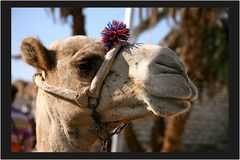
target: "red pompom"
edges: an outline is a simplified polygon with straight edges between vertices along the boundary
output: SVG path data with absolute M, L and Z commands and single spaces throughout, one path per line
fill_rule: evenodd
M 123 41 L 127 41 L 129 38 L 129 30 L 123 22 L 118 22 L 120 21 L 113 20 L 111 24 L 110 21 L 107 25 L 109 26 L 104 28 L 101 33 L 102 37 L 102 41 L 101 41 L 103 46 L 107 48 L 109 50 L 114 46 L 117 44 L 122 42 Z

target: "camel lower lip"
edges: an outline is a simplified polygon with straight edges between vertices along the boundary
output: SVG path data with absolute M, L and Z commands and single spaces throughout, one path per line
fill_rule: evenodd
M 185 104 L 189 104 L 190 106 L 190 100 L 188 99 L 172 98 L 173 97 L 159 97 L 153 96 L 159 99 L 161 101 L 166 101 L 179 103 L 183 104 L 181 103 Z
M 164 117 L 179 114 L 183 112 L 188 110 L 191 106 L 191 104 L 189 100 L 184 99 L 180 99 L 168 97 L 169 98 L 163 97 L 159 97 L 153 96 L 148 94 L 147 98 L 144 99 L 145 103 L 147 103 L 147 109 L 151 111 L 156 115 Z
M 191 100 L 191 99 L 175 98 L 176 97 L 157 97 L 156 95 L 156 97 L 161 99 L 172 100 L 185 102 L 189 102 L 190 104 Z

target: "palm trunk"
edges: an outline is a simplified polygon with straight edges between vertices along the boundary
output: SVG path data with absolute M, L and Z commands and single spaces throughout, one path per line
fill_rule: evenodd
M 82 11 L 82 8 L 74 8 L 71 13 L 72 13 L 73 18 L 72 31 L 72 35 L 86 35 L 85 28 L 84 29 L 85 18 Z

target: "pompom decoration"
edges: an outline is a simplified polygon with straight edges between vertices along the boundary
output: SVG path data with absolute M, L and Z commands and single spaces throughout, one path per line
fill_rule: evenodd
M 105 27 L 105 29 L 101 31 L 102 38 L 101 42 L 104 47 L 108 50 L 109 50 L 114 46 L 121 42 L 126 41 L 129 39 L 130 33 L 129 35 L 129 30 L 123 22 L 118 22 L 120 21 L 113 20 L 111 24 L 110 22 L 106 25 L 109 27 Z

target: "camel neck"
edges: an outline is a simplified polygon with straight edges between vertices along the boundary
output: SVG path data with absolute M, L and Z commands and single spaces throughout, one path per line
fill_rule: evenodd
M 74 115 L 75 112 L 67 105 L 62 104 L 63 106 L 54 106 L 49 103 L 57 104 L 54 102 L 55 98 L 50 95 L 45 93 L 41 90 L 39 90 L 38 96 L 41 100 L 37 99 L 38 102 L 36 108 L 36 118 L 37 146 L 37 150 L 41 152 L 81 152 L 90 151 L 92 146 L 95 142 L 97 140 L 96 131 L 95 132 L 96 125 L 94 121 L 89 113 L 78 115 L 79 114 Z M 60 116 L 63 111 L 67 116 L 66 117 Z M 63 110 L 68 107 L 71 112 L 69 112 Z

